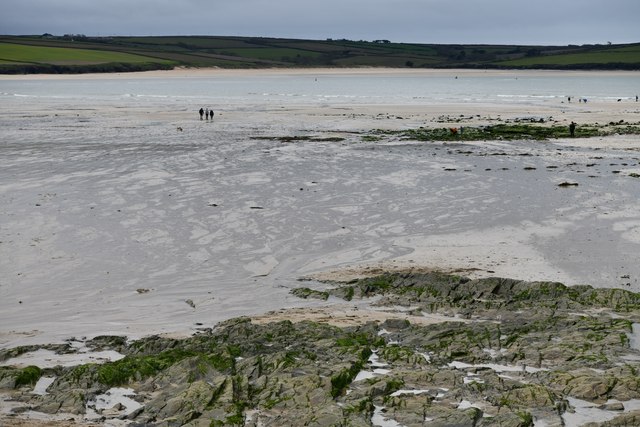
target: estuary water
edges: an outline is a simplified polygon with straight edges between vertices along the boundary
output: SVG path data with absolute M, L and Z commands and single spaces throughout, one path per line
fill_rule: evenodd
M 84 105 L 93 105 L 103 103 L 138 102 L 154 106 L 163 106 L 209 104 L 217 108 L 227 106 L 237 107 L 276 104 L 282 105 L 297 104 L 321 105 L 326 104 L 359 104 L 418 105 L 433 102 L 532 102 L 548 100 L 585 99 L 592 101 L 614 101 L 633 98 L 640 92 L 640 77 L 638 73 L 612 72 L 515 72 L 447 71 L 378 73 L 374 71 L 329 73 L 319 70 L 302 73 L 270 72 L 246 74 L 238 71 L 238 76 L 228 72 L 216 75 L 176 78 L 139 78 L 122 75 L 91 78 L 73 77 L 57 80 L 21 79 L 0 81 L 0 95 L 5 103 L 27 104 L 36 100 Z

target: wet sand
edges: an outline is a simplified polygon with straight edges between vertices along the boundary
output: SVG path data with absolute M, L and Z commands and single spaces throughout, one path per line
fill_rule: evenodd
M 569 103 L 556 101 L 527 104 L 352 105 L 348 106 L 269 105 L 254 111 L 220 107 L 213 122 L 199 121 L 191 110 L 154 111 L 137 104 L 91 110 L 37 111 L 2 111 L 5 120 L 18 120 L 0 147 L 0 324 L 0 348 L 109 334 L 137 337 L 157 333 L 186 335 L 234 316 L 260 314 L 285 308 L 326 306 L 325 302 L 300 300 L 288 294 L 300 278 L 345 279 L 396 269 L 439 269 L 476 277 L 498 276 L 640 290 L 640 179 L 631 176 L 640 172 L 640 136 L 629 136 L 532 142 L 423 143 L 391 136 L 367 143 L 361 136 L 368 130 L 491 124 L 526 118 L 544 118 L 558 124 L 640 120 L 640 105 L 634 102 Z M 143 73 L 150 78 L 171 74 L 178 78 L 226 71 L 214 69 Z M 277 136 L 308 135 L 318 140 L 281 142 Z M 305 282 L 305 286 L 324 287 L 320 282 Z M 321 141 L 328 137 L 340 137 L 342 141 Z M 579 186 L 559 187 L 565 181 Z

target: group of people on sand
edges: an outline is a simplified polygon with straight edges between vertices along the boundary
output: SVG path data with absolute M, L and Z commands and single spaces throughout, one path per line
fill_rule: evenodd
M 200 118 L 200 120 L 203 120 L 203 117 L 207 120 L 211 119 L 212 121 L 214 116 L 214 111 L 207 108 L 206 109 L 200 108 L 199 112 Z

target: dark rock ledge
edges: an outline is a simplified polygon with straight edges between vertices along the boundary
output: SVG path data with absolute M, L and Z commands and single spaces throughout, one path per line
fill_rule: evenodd
M 577 424 L 592 426 L 640 425 L 640 367 L 640 352 L 636 345 L 635 323 L 640 321 L 640 295 L 623 289 L 597 289 L 586 286 L 571 287 L 549 282 L 524 282 L 495 278 L 475 280 L 436 273 L 388 274 L 344 284 L 333 283 L 321 292 L 301 289 L 294 292 L 301 297 L 336 296 L 348 301 L 377 296 L 370 310 L 387 312 L 386 320 L 376 322 L 363 315 L 361 323 L 344 328 L 317 321 L 279 321 L 256 323 L 248 318 L 233 319 L 186 340 L 152 337 L 128 343 L 121 337 L 99 337 L 94 344 L 101 349 L 116 349 L 127 356 L 116 362 L 61 368 L 0 368 L 0 392 L 14 400 L 14 413 L 0 416 L 7 424 L 29 409 L 50 414 L 70 414 L 77 426 L 87 422 L 85 412 L 98 424 L 117 417 L 135 426 L 369 426 L 382 424 L 408 426 L 532 426 L 536 421 L 548 426 L 573 425 L 583 407 L 591 407 L 589 420 Z M 103 408 L 97 402 L 127 388 L 128 399 Z M 34 386 L 43 375 L 56 378 L 43 395 L 32 394 Z M 430 317 L 441 319 L 429 324 L 410 322 L 407 318 Z M 0 359 L 7 359 L 31 348 L 5 350 Z

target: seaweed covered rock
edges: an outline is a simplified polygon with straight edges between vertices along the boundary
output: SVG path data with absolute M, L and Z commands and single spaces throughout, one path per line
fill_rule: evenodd
M 639 351 L 635 345 L 634 323 L 640 316 L 638 295 L 624 290 L 605 290 L 543 282 L 530 283 L 499 278 L 476 280 L 435 273 L 431 274 L 398 274 L 360 280 L 326 291 L 349 299 L 376 297 L 374 306 L 351 311 L 349 327 L 311 321 L 287 321 L 255 322 L 248 318 L 231 319 L 186 340 L 152 336 L 133 342 L 103 336 L 91 342 L 97 349 L 116 349 L 127 356 L 114 362 L 41 370 L 40 374 L 55 375 L 55 380 L 41 396 L 30 393 L 38 376 L 20 382 L 21 369 L 7 367 L 0 369 L 0 384 L 13 399 L 40 412 L 82 414 L 99 422 L 117 417 L 137 425 L 277 426 L 288 425 L 329 426 L 378 426 L 385 418 L 407 426 L 529 426 L 538 421 L 546 425 L 565 425 L 577 402 L 588 402 L 608 414 L 606 425 L 624 425 L 638 418 L 630 402 L 640 398 Z M 129 400 L 99 404 L 103 398 L 125 393 Z

